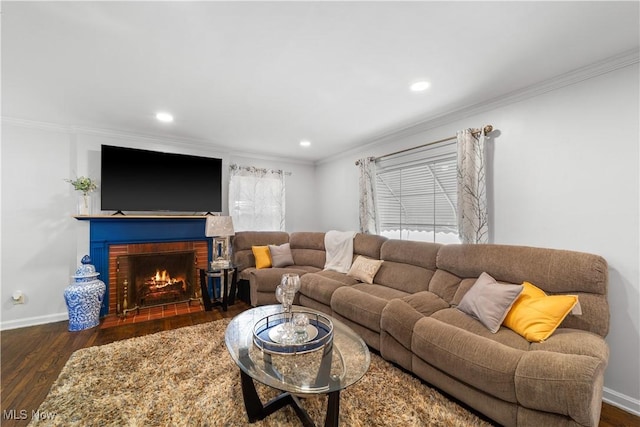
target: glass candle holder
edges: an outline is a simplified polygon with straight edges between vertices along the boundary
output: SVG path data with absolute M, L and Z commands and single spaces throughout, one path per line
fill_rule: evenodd
M 309 319 L 305 314 L 301 313 L 296 313 L 293 317 L 292 321 L 293 325 L 295 340 L 298 343 L 302 343 L 307 341 L 308 337 L 308 333 L 307 328 L 309 324 Z

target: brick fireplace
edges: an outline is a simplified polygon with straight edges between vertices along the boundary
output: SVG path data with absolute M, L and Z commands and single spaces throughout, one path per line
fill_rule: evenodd
M 164 242 L 109 245 L 109 282 L 116 291 L 109 294 L 109 314 L 127 315 L 140 309 L 171 303 L 200 301 L 200 291 L 198 269 L 206 269 L 208 256 L 208 246 L 206 241 L 183 241 L 179 242 Z
M 199 297 L 199 291 L 197 269 L 206 268 L 212 256 L 212 241 L 205 236 L 205 216 L 94 216 L 90 217 L 75 217 L 79 220 L 90 222 L 90 255 L 95 266 L 107 288 L 100 315 L 114 314 L 118 313 L 118 303 L 122 304 L 123 300 L 118 298 L 118 260 L 129 263 L 132 257 L 153 254 L 162 257 L 170 253 L 193 253 L 193 270 L 181 279 L 191 282 L 173 286 L 173 292 L 160 293 L 159 287 L 153 288 L 151 293 L 147 293 L 146 302 L 150 302 L 149 297 L 159 304 L 168 301 L 175 296 L 179 299 L 186 300 Z M 178 288 L 184 288 L 187 295 L 177 296 Z M 141 300 L 136 294 L 130 302 L 138 304 Z M 156 284 L 166 285 L 161 276 Z M 194 278 L 187 277 L 192 273 Z M 127 279 L 129 283 L 133 279 Z

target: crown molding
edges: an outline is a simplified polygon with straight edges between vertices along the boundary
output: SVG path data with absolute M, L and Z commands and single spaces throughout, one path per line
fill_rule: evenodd
M 111 129 L 88 127 L 84 126 L 66 125 L 7 117 L 2 117 L 2 123 L 10 125 L 53 132 L 67 133 L 74 135 L 103 136 L 101 137 L 116 138 L 131 141 L 143 141 L 172 146 L 181 146 L 187 148 L 196 148 L 219 152 L 227 153 L 230 148 L 217 144 L 213 144 L 209 141 L 183 138 L 179 137 L 166 137 L 122 131 Z
M 354 154 L 381 144 L 420 133 L 475 115 L 528 99 L 608 73 L 640 62 L 640 50 L 634 49 L 608 58 L 537 83 L 485 101 L 455 108 L 397 128 L 385 131 L 354 144 L 355 147 L 340 153 L 318 160 L 315 164 L 321 164 L 333 161 L 349 154 Z
M 231 158 L 236 158 L 238 157 L 243 158 L 265 160 L 267 161 L 284 162 L 291 164 L 296 164 L 308 166 L 313 166 L 316 162 L 312 160 L 305 160 L 297 158 L 285 157 L 275 155 L 271 155 L 257 152 L 243 151 L 233 151 L 228 153 Z
M 137 142 L 141 141 L 158 144 L 165 145 L 172 147 L 196 148 L 223 154 L 232 157 L 242 157 L 272 161 L 285 161 L 288 163 L 306 165 L 313 165 L 314 161 L 309 161 L 292 158 L 285 158 L 278 156 L 261 153 L 245 151 L 232 151 L 230 147 L 223 146 L 218 144 L 213 144 L 209 141 L 203 140 L 179 138 L 162 137 L 144 134 L 140 134 L 109 129 L 78 126 L 55 124 L 57 123 L 44 122 L 8 117 L 1 118 L 3 124 L 51 132 L 64 133 L 72 135 L 82 135 L 99 136 Z
M 10 117 L 2 116 L 1 120 L 3 125 L 9 125 L 26 128 L 33 129 L 42 130 L 52 132 L 67 133 L 71 133 L 71 127 L 54 123 L 29 120 Z

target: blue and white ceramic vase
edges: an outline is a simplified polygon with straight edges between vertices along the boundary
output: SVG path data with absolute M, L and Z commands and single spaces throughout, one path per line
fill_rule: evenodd
M 99 325 L 99 316 L 102 303 L 106 290 L 106 286 L 104 282 L 98 279 L 99 273 L 96 272 L 89 256 L 85 255 L 81 261 L 81 265 L 73 276 L 74 282 L 65 288 L 64 295 L 69 315 L 69 331 L 78 331 L 94 327 Z

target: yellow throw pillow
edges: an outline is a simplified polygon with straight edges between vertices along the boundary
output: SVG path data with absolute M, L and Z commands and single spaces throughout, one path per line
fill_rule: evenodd
M 574 295 L 549 295 L 529 282 L 523 282 L 524 289 L 511 308 L 504 320 L 503 325 L 511 329 L 531 342 L 541 342 L 547 339 L 555 330 L 578 302 L 578 297 Z
M 272 262 L 269 247 L 267 246 L 252 246 L 252 251 L 254 255 L 256 262 L 256 269 L 271 268 L 272 266 Z

